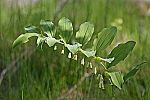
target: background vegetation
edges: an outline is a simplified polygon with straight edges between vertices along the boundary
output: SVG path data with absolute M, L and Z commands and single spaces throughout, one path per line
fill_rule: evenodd
M 117 26 L 119 30 L 117 36 L 113 42 L 111 47 L 108 47 L 106 51 L 102 52 L 103 56 L 110 52 L 110 48 L 114 47 L 116 43 L 124 42 L 128 40 L 132 40 L 136 41 L 136 46 L 133 51 L 127 59 L 116 66 L 118 69 L 125 73 L 134 66 L 144 61 L 150 61 L 150 18 L 149 14 L 150 12 L 149 8 L 150 2 L 145 0 L 126 0 L 11 0 L 0 0 L 0 15 L 1 13 L 0 20 L 0 71 L 1 75 L 0 82 L 0 100 L 48 100 L 55 99 L 60 96 L 67 92 L 83 75 L 85 68 L 84 66 L 81 66 L 79 61 L 74 61 L 67 58 L 68 53 L 65 51 L 65 55 L 61 55 L 61 47 L 56 51 L 54 51 L 44 44 L 43 50 L 36 47 L 36 42 L 33 40 L 27 44 L 14 49 L 12 49 L 12 43 L 20 34 L 24 32 L 23 28 L 30 24 L 34 25 L 38 25 L 41 19 L 49 19 L 57 23 L 61 17 L 68 17 L 73 23 L 75 30 L 77 30 L 80 24 L 86 21 L 92 22 L 95 26 L 95 35 L 101 30 L 105 27 L 112 25 Z M 69 99 L 97 99 L 95 100 L 104 99 L 108 100 L 110 99 L 121 100 L 119 99 L 126 100 L 126 99 L 133 100 L 150 100 L 150 67 L 149 69 L 150 64 L 145 64 L 143 69 L 138 72 L 138 74 L 124 85 L 122 90 L 115 88 L 109 88 L 109 87 L 104 90 L 98 89 L 98 82 L 94 76 L 87 78 L 70 96 L 69 94 Z

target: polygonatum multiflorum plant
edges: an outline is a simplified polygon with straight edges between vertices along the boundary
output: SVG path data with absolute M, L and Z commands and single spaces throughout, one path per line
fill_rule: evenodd
M 122 88 L 123 83 L 136 74 L 136 72 L 140 69 L 140 65 L 135 66 L 133 69 L 128 72 L 128 73 L 124 74 L 119 71 L 114 71 L 110 70 L 110 68 L 115 67 L 120 61 L 124 60 L 133 49 L 136 43 L 133 41 L 127 41 L 126 43 L 122 43 L 115 47 L 107 57 L 103 58 L 96 53 L 106 49 L 112 42 L 117 32 L 117 28 L 114 26 L 110 26 L 112 27 L 105 28 L 100 32 L 97 35 L 93 40 L 91 39 L 93 35 L 94 31 L 94 25 L 89 22 L 84 22 L 84 23 L 80 25 L 78 32 L 74 32 L 73 26 L 70 20 L 64 17 L 59 20 L 57 27 L 51 21 L 47 20 L 41 20 L 40 24 L 38 27 L 32 26 L 28 26 L 23 29 L 25 29 L 25 33 L 20 35 L 13 43 L 13 47 L 15 47 L 20 44 L 25 43 L 27 43 L 31 37 L 37 37 L 37 46 L 41 46 L 41 48 L 44 43 L 47 44 L 50 48 L 54 48 L 54 50 L 57 50 L 57 44 L 59 44 L 63 47 L 61 52 L 63 55 L 65 51 L 64 47 L 65 48 L 69 51 L 68 58 L 76 60 L 78 59 L 78 55 L 84 55 L 82 59 L 81 60 L 81 65 L 84 65 L 85 60 L 88 59 L 88 62 L 87 67 L 91 69 L 93 74 L 99 79 L 99 87 L 103 89 L 104 89 L 104 80 L 108 80 L 109 84 L 114 85 L 120 89 Z M 87 46 L 89 41 L 93 41 L 92 44 L 93 44 L 90 48 L 86 48 Z M 95 67 L 93 63 L 95 63 L 95 62 L 102 66 Z M 99 68 L 103 68 L 103 70 L 98 70 Z

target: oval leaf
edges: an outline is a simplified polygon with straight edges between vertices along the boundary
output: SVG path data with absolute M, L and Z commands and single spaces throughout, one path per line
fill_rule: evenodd
M 45 42 L 47 43 L 49 47 L 52 47 L 54 44 L 58 42 L 59 41 L 54 38 L 47 37 Z
M 105 28 L 99 33 L 98 34 L 98 38 L 95 39 L 93 43 L 95 51 L 96 50 L 97 51 L 106 49 L 112 42 L 114 38 L 115 37 L 117 32 L 117 28 L 113 26 L 109 28 Z
M 114 56 L 114 60 L 110 63 L 107 63 L 107 68 L 109 68 L 116 65 L 117 64 L 121 61 L 124 60 L 133 49 L 136 43 L 137 42 L 132 41 L 128 41 L 128 42 L 120 44 L 112 50 L 112 51 L 108 56 L 107 58 L 113 58 Z
M 70 52 L 74 54 L 77 52 L 82 45 L 83 44 L 76 43 L 78 44 L 71 45 L 69 44 L 65 44 L 65 48 L 66 46 Z
M 124 75 L 120 72 L 110 72 L 112 73 L 107 72 L 107 74 L 111 77 L 112 83 L 120 89 L 122 88 L 122 84 L 124 83 L 123 76 Z
M 30 25 L 25 27 L 24 28 L 25 32 L 28 33 L 38 33 L 39 32 L 37 27 L 35 26 Z
M 79 43 L 82 43 L 83 45 L 87 44 L 87 43 L 91 38 L 93 34 L 94 30 L 94 25 L 88 22 L 84 22 L 86 23 L 81 24 L 79 30 L 76 34 L 76 37 Z
M 89 49 L 85 50 L 80 49 L 81 52 L 88 57 L 95 57 L 96 51 L 92 50 L 87 50 Z
M 144 62 L 142 63 L 137 65 L 131 70 L 123 77 L 124 79 L 124 81 L 126 81 L 135 75 L 142 66 L 144 64 L 148 62 Z
M 25 34 L 21 34 L 13 43 L 13 48 L 20 44 L 28 42 L 30 37 L 37 36 L 39 36 L 39 34 L 35 33 L 27 33 Z
M 101 61 L 100 62 L 102 61 L 110 63 L 115 59 L 113 58 L 107 58 L 107 59 L 99 57 L 98 57 L 93 58 L 97 61 Z
M 72 24 L 70 20 L 64 17 L 60 19 L 58 23 L 59 28 L 61 32 L 60 31 L 60 36 L 66 41 L 64 42 L 68 42 L 70 39 L 73 33 L 73 28 Z
M 53 37 L 55 36 L 56 30 L 54 24 L 49 20 L 41 20 L 40 24 L 44 31 L 48 36 Z

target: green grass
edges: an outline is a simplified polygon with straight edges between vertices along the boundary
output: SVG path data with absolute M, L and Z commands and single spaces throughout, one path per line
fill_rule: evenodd
M 81 66 L 79 61 L 75 61 L 67 59 L 67 51 L 65 55 L 60 55 L 61 49 L 59 47 L 57 51 L 53 51 L 53 49 L 49 49 L 46 45 L 43 47 L 43 51 L 38 48 L 36 50 L 32 55 L 28 56 L 31 51 L 36 48 L 34 40 L 31 42 L 23 46 L 23 45 L 13 50 L 11 47 L 13 42 L 23 31 L 24 26 L 29 24 L 38 25 L 41 19 L 48 19 L 53 20 L 55 10 L 56 0 L 41 0 L 38 4 L 33 4 L 23 8 L 13 7 L 8 7 L 2 4 L 4 0 L 1 0 L 1 6 L 0 39 L 0 71 L 10 65 L 12 61 L 16 60 L 19 56 L 20 60 L 14 65 L 11 65 L 17 68 L 16 70 L 10 70 L 6 75 L 0 87 L 0 100 L 54 100 L 60 95 L 64 93 L 75 84 L 80 78 L 82 76 L 86 66 Z M 150 48 L 150 27 L 150 17 L 146 16 L 141 18 L 138 8 L 128 0 L 71 0 L 64 8 L 57 18 L 58 19 L 65 16 L 71 19 L 77 31 L 79 24 L 85 21 L 89 21 L 95 25 L 95 35 L 102 29 L 106 26 L 110 26 L 110 25 L 114 20 L 119 18 L 123 19 L 122 30 L 119 31 L 117 37 L 114 41 L 111 47 L 104 51 L 102 55 L 105 55 L 110 52 L 110 48 L 114 47 L 116 43 L 120 42 L 124 42 L 128 40 L 135 40 L 137 43 L 135 48 L 128 58 L 123 62 L 117 65 L 118 69 L 125 73 L 135 65 L 145 61 L 149 62 L 150 60 L 149 52 Z M 150 72 L 149 64 L 145 64 L 143 69 L 138 72 L 138 74 L 124 85 L 121 91 L 114 87 L 113 88 L 109 87 L 104 90 L 98 89 L 98 82 L 94 76 L 92 76 L 85 80 L 77 90 L 73 92 L 73 97 L 80 99 L 97 99 L 95 100 L 104 99 L 109 100 L 113 99 L 118 100 L 122 99 L 125 100 L 127 99 L 132 100 L 150 100 Z M 27 54 L 23 57 L 21 57 L 26 50 Z M 141 26 L 141 21 L 143 22 Z

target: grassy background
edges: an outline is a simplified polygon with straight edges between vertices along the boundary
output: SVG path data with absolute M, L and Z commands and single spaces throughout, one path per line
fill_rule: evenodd
M 135 48 L 125 61 L 117 65 L 118 69 L 125 73 L 135 65 L 140 63 L 144 61 L 150 61 L 150 34 L 150 16 L 143 16 L 140 11 L 138 5 L 134 2 L 130 0 L 70 0 L 61 11 L 58 16 L 54 15 L 56 10 L 58 1 L 54 0 L 40 0 L 35 3 L 30 3 L 30 0 L 26 5 L 27 0 L 22 0 L 24 5 L 17 5 L 17 0 L 9 3 L 4 0 L 0 0 L 1 13 L 0 28 L 0 73 L 5 67 L 14 66 L 6 75 L 0 87 L 0 100 L 49 100 L 53 99 L 54 100 L 60 95 L 64 93 L 75 84 L 76 84 L 78 79 L 83 75 L 83 71 L 85 70 L 85 66 L 81 66 L 79 61 L 74 61 L 67 58 L 67 51 L 64 56 L 60 54 L 62 48 L 60 47 L 57 51 L 53 51 L 53 48 L 48 48 L 45 44 L 43 51 L 36 47 L 36 43 L 34 39 L 30 42 L 17 48 L 13 49 L 11 47 L 13 42 L 20 34 L 24 32 L 23 28 L 29 24 L 38 25 L 41 19 L 47 19 L 54 20 L 54 17 L 57 24 L 58 19 L 65 16 L 69 18 L 73 23 L 75 29 L 77 30 L 79 25 L 85 21 L 89 21 L 95 25 L 95 35 L 101 30 L 105 27 L 109 26 L 113 23 L 117 23 L 118 20 L 122 20 L 124 23 L 117 25 L 123 29 L 121 29 L 112 44 L 103 54 L 104 58 L 117 43 L 128 41 L 126 40 L 134 40 L 137 42 Z M 150 67 L 149 69 L 150 64 L 146 64 L 143 69 L 138 72 L 138 74 L 124 85 L 122 90 L 118 90 L 117 88 L 113 87 L 114 88 L 109 87 L 104 90 L 98 89 L 98 82 L 94 76 L 92 76 L 84 81 L 71 96 L 73 100 L 74 99 L 83 99 L 96 100 L 103 99 L 107 100 L 111 99 L 120 100 L 120 99 L 125 100 L 127 99 L 132 100 L 150 100 Z

